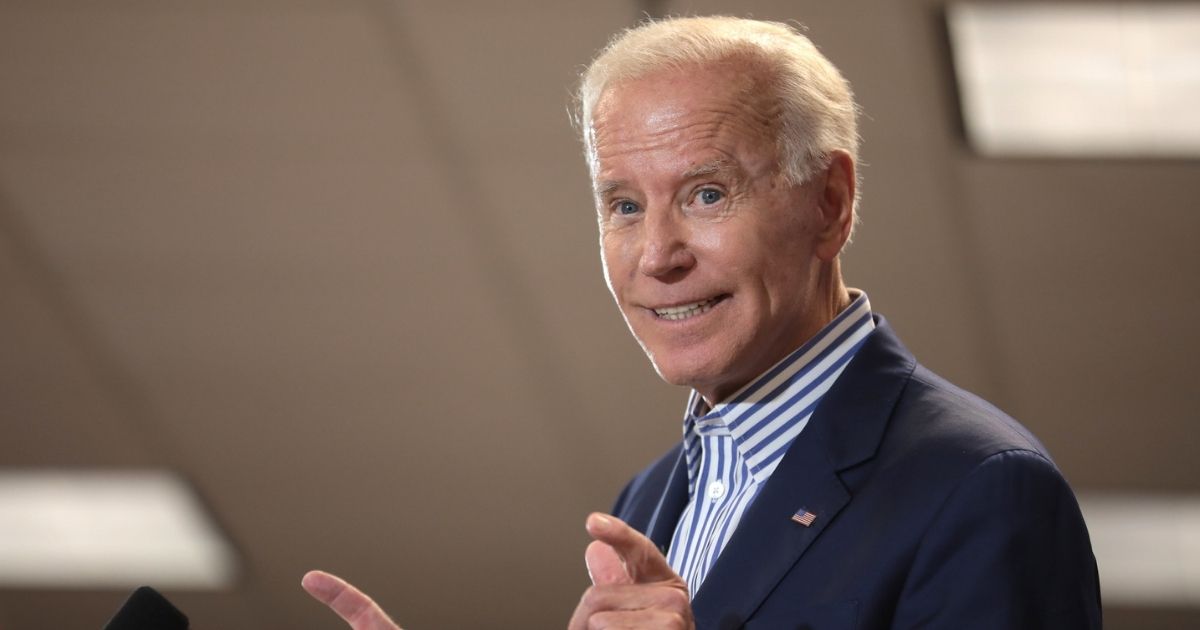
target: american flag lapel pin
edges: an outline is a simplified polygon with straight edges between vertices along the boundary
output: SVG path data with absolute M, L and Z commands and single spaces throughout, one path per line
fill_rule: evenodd
M 801 508 L 792 515 L 791 520 L 806 527 L 811 526 L 817 517 L 816 513 L 808 512 L 805 508 Z

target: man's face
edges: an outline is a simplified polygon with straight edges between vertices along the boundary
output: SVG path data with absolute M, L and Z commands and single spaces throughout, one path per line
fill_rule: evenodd
M 823 324 L 818 296 L 831 291 L 823 283 L 817 245 L 821 217 L 814 185 L 795 186 L 788 183 L 779 163 L 776 136 L 778 108 L 746 65 L 731 63 L 692 71 L 665 71 L 609 87 L 598 101 L 593 118 L 595 161 L 593 172 L 605 274 L 608 285 L 629 326 L 661 376 L 672 384 L 692 386 L 715 405 L 810 338 Z

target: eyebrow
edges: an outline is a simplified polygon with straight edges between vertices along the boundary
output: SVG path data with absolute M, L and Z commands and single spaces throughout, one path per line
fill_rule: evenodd
M 599 182 L 595 189 L 596 196 L 600 197 L 604 197 L 615 190 L 626 185 L 626 182 L 617 180 L 608 180 L 610 181 Z
M 737 165 L 729 160 L 720 158 L 699 165 L 685 171 L 682 175 L 682 179 L 687 180 L 706 176 L 725 171 L 732 171 L 737 169 Z M 623 180 L 607 180 L 598 183 L 595 188 L 595 194 L 602 198 L 620 188 L 627 186 L 627 182 Z
M 717 159 L 712 161 L 699 165 L 690 169 L 683 174 L 684 179 L 690 179 L 714 174 L 723 171 L 733 170 L 734 166 L 729 160 L 723 159 Z

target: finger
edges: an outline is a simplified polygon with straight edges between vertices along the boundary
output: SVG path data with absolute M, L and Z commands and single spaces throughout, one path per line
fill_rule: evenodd
M 621 559 L 628 574 L 635 583 L 672 580 L 681 580 L 668 564 L 665 558 L 652 541 L 616 517 L 593 512 L 588 518 L 586 525 L 587 530 L 592 537 L 611 546 Z
M 585 562 L 592 582 L 596 585 L 629 584 L 634 583 L 621 558 L 609 544 L 598 540 L 590 543 L 585 552 Z
M 589 610 L 593 613 L 618 610 L 631 611 L 656 609 L 674 611 L 682 614 L 690 609 L 690 601 L 686 590 L 675 585 L 665 584 L 653 585 L 637 584 L 597 586 L 589 588 L 581 599 L 581 606 Z
M 637 584 L 627 584 L 604 586 L 594 586 L 588 589 L 581 598 L 569 626 L 570 630 L 579 630 L 592 627 L 595 617 L 603 613 L 619 611 L 645 613 L 650 620 L 650 614 L 659 611 L 667 614 L 667 618 L 692 619 L 689 597 L 683 583 L 676 584 L 661 584 L 657 585 Z M 657 628 L 657 624 L 638 627 Z M 635 617 L 618 617 L 622 619 Z
M 607 611 L 594 614 L 589 618 L 586 626 L 587 630 L 643 629 L 666 630 L 689 630 L 693 628 L 691 618 L 674 611 L 656 610 L 641 610 L 639 611 Z
M 352 630 L 401 630 L 372 599 L 348 583 L 334 575 L 321 571 L 310 571 L 302 579 L 302 587 L 316 599 L 330 608 L 351 626 Z

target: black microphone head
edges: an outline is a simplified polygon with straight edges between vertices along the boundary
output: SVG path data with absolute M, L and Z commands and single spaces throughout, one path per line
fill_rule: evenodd
M 154 589 L 145 585 L 136 589 L 102 630 L 187 630 L 189 626 L 187 617 L 170 603 L 167 599 Z

